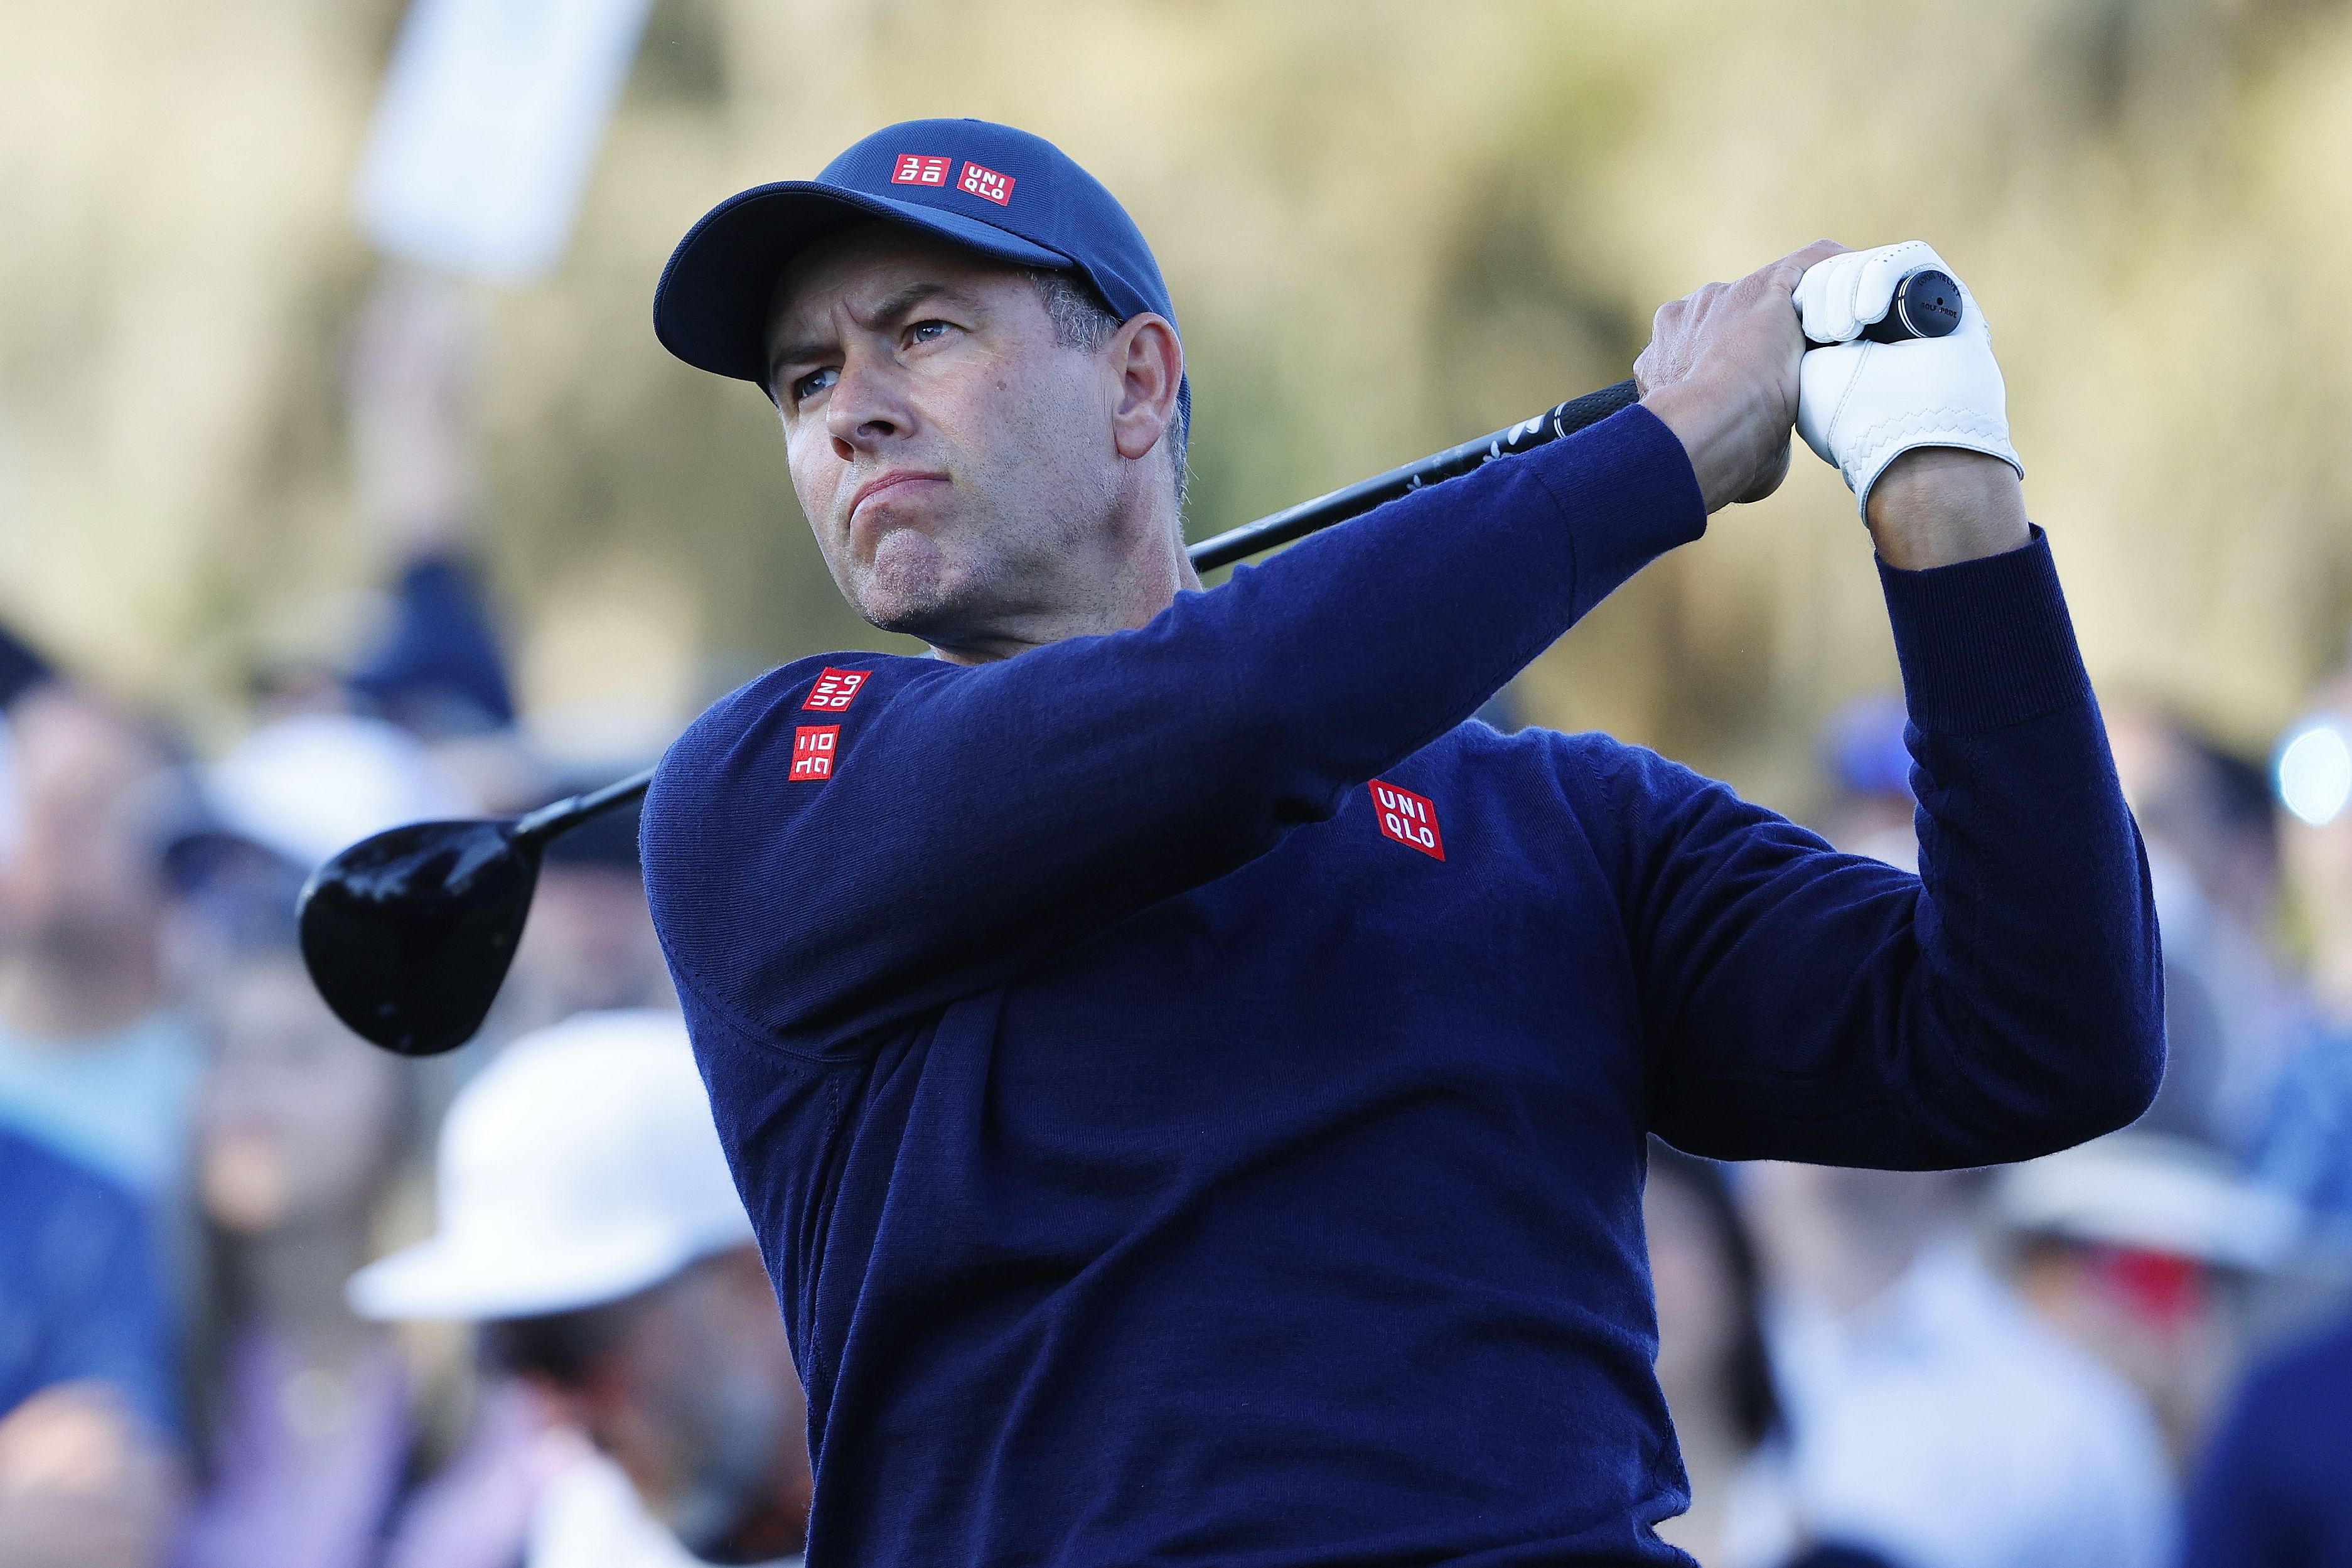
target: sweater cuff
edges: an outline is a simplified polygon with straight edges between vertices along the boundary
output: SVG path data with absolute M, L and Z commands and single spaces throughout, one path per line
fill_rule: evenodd
M 1581 607 L 1594 605 L 1658 555 L 1703 535 L 1708 520 L 1705 501 L 1686 451 L 1677 436 L 1647 408 L 1635 403 L 1580 433 L 1528 454 L 1546 489 L 1570 526 L 1577 571 L 1576 599 Z
M 1911 720 L 1922 729 L 1948 733 L 1980 732 L 2026 721 L 2093 699 L 2043 531 L 2033 525 L 2029 544 L 1998 555 L 1919 571 L 1905 571 L 1878 562 Z

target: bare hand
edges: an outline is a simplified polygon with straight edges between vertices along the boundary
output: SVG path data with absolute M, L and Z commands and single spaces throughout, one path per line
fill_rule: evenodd
M 1732 283 L 1713 283 L 1658 309 L 1651 340 L 1633 369 L 1643 402 L 1683 440 L 1710 513 L 1733 501 L 1758 501 L 1776 489 L 1788 471 L 1799 391 L 1799 364 L 1805 347 L 1792 293 L 1807 267 L 1846 247 L 1822 239 Z
M 29 1397 L 0 1420 L 0 1568 L 145 1568 L 160 1556 L 177 1486 L 175 1466 L 108 1386 L 91 1382 L 54 1385 Z
M 478 323 L 460 285 L 394 265 L 384 267 L 357 323 L 347 383 L 354 468 L 362 515 L 400 559 L 433 552 L 461 542 L 480 511 L 477 446 L 478 416 Z

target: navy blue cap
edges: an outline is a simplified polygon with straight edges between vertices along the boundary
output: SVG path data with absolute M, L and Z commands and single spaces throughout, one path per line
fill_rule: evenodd
M 868 216 L 900 222 L 1013 264 L 1076 272 L 1088 280 L 1122 321 L 1148 310 L 1176 321 L 1166 286 L 1149 246 L 1127 212 L 1100 183 L 1042 137 L 991 122 L 964 119 L 912 121 L 874 132 L 835 159 L 815 180 L 768 184 L 730 196 L 698 221 L 673 252 L 656 291 L 656 335 L 673 354 L 696 367 L 767 386 L 767 314 L 775 280 L 799 249 L 835 228 Z

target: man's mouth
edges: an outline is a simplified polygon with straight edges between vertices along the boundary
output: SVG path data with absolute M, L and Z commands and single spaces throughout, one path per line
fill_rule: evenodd
M 905 486 L 949 483 L 945 474 L 904 470 L 891 470 L 876 476 L 860 486 L 853 495 L 848 510 L 848 520 L 853 527 L 861 510 L 871 500 L 902 492 Z

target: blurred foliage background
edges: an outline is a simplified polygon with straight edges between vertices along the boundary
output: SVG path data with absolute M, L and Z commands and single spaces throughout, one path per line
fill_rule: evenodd
M 2094 670 L 2105 688 L 2168 701 L 2244 748 L 2264 748 L 2352 620 L 2352 322 L 2340 281 L 2352 261 L 2352 6 L 2316 0 L 1983 0 L 1967 8 L 1842 0 L 1653 0 L 1637 6 L 1494 0 L 659 0 L 565 268 L 544 285 L 484 293 L 491 567 L 517 634 L 526 702 L 620 697 L 677 714 L 765 664 L 832 647 L 890 645 L 842 608 L 792 501 L 772 414 L 758 393 L 673 363 L 650 335 L 649 292 L 671 245 L 710 203 L 746 184 L 810 174 L 858 134 L 901 117 L 970 112 L 1054 138 L 1118 192 L 1156 245 L 1177 300 L 1197 391 L 1193 532 L 1198 537 L 1625 375 L 1657 302 L 1829 234 L 1854 245 L 1925 237 L 1967 277 L 1993 322 L 2034 515 L 2049 527 Z M 252 662 L 347 642 L 387 563 L 354 517 L 340 381 L 353 315 L 376 266 L 349 219 L 351 174 L 401 10 L 395 0 L 0 1 L 0 609 L 69 660 L 142 699 L 226 723 Z M 1783 805 L 1801 806 L 1813 722 L 1836 702 L 1894 677 L 1867 538 L 1834 475 L 1801 451 L 1791 484 L 1637 580 L 1521 679 L 1528 717 L 1655 743 Z

